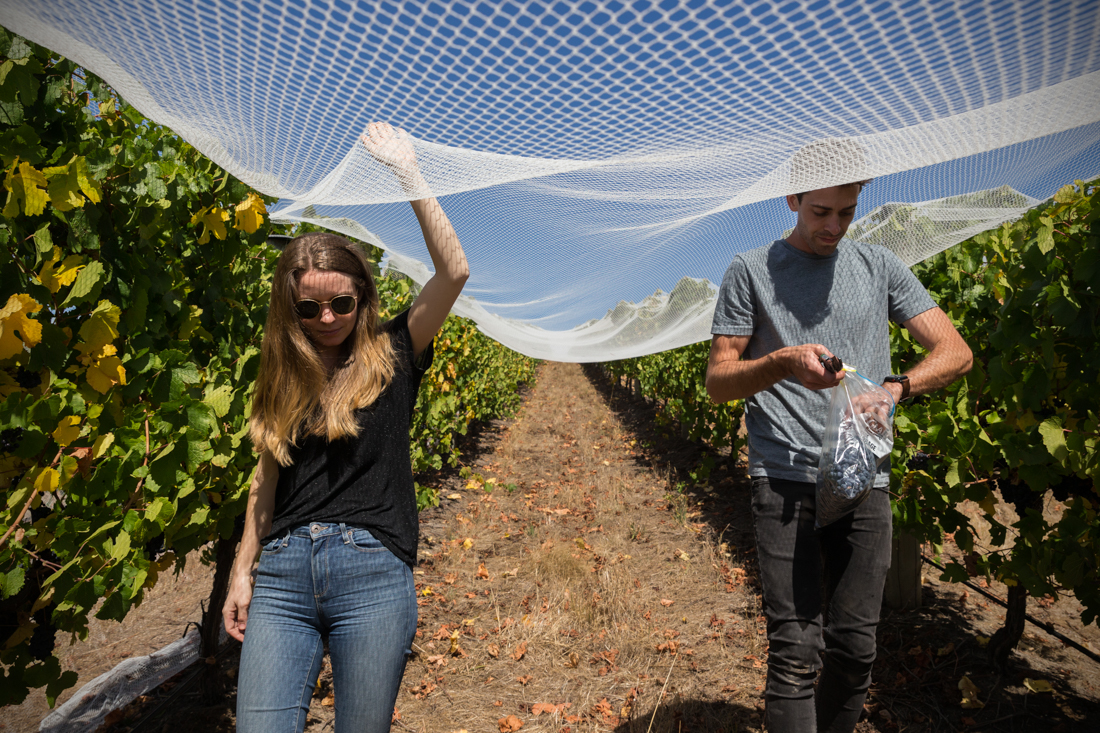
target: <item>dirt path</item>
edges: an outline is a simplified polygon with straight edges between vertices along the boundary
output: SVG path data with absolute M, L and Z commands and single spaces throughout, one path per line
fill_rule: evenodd
M 651 408 L 607 382 L 593 368 L 545 363 L 519 417 L 485 429 L 466 447 L 467 469 L 432 478 L 444 495 L 441 506 L 422 513 L 420 556 L 415 572 L 420 608 L 419 631 L 398 699 L 394 730 L 439 733 L 465 731 L 613 731 L 617 733 L 760 730 L 767 642 L 760 613 L 747 480 L 726 457 L 709 454 L 719 467 L 706 481 L 689 486 L 687 477 L 708 452 L 656 423 Z M 880 657 L 862 731 L 1018 731 L 1043 726 L 1053 731 L 1095 730 L 1087 721 L 1100 719 L 1100 667 L 1030 626 L 1009 671 L 991 670 L 979 642 L 1004 620 L 998 608 L 936 581 L 934 570 L 926 576 L 925 606 L 917 612 L 887 613 L 880 631 Z M 127 731 L 157 703 L 167 704 L 138 731 L 232 731 L 236 654 L 231 650 L 223 665 L 224 700 L 204 704 L 195 688 L 177 696 L 163 689 L 132 709 L 112 731 Z M 163 607 L 175 605 L 181 589 L 168 588 L 142 606 L 148 617 L 131 617 L 111 636 L 79 648 L 105 669 L 135 623 L 148 633 L 181 625 Z M 326 669 L 311 709 L 307 732 L 332 731 L 334 691 Z M 965 674 L 978 686 L 985 709 L 961 709 L 958 681 Z M 1032 694 L 1024 686 L 1024 677 L 1051 681 L 1054 693 Z
M 577 365 L 547 364 L 520 420 L 507 429 L 451 504 L 423 521 L 425 538 L 419 576 L 421 630 L 398 704 L 402 724 L 416 731 L 497 730 L 501 724 L 523 722 L 523 730 L 646 730 L 663 689 L 664 699 L 654 729 L 674 731 L 673 717 L 697 730 L 738 729 L 757 722 L 765 642 L 756 593 L 744 584 L 744 570 L 725 551 L 670 475 L 650 468 L 634 433 L 624 427 Z

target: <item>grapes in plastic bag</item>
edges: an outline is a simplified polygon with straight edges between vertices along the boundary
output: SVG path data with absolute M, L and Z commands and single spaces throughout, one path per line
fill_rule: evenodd
M 893 420 L 895 404 L 889 392 L 860 374 L 854 368 L 844 365 L 844 378 L 832 390 L 816 484 L 816 527 L 821 528 L 851 512 L 870 495 L 879 467 L 888 459 L 893 447 Z

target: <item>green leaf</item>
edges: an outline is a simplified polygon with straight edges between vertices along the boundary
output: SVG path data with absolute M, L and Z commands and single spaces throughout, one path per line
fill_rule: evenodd
M 1051 455 L 1059 461 L 1064 461 L 1068 453 L 1063 426 L 1061 418 L 1056 416 L 1047 419 L 1041 423 L 1038 429 L 1044 444 Z
M 109 620 L 122 621 L 129 609 L 129 605 L 123 595 L 121 589 L 117 589 L 108 596 L 96 614 L 96 618 L 103 620 Z
M 65 307 L 77 304 L 86 299 L 88 295 L 92 293 L 94 287 L 100 280 L 104 272 L 103 265 L 97 260 L 90 260 L 86 266 L 79 273 L 68 295 L 61 305 Z
M 204 440 L 212 435 L 216 437 L 220 433 L 213 409 L 205 403 L 193 403 L 187 407 L 187 424 L 190 429 L 188 433 L 193 433 L 199 436 Z
M 65 690 L 75 685 L 79 678 L 77 672 L 69 670 L 64 672 L 58 677 L 47 684 L 46 689 L 46 693 L 47 703 L 50 708 L 54 707 L 58 695 Z
M 34 238 L 36 249 L 40 256 L 46 256 L 51 254 L 54 246 L 48 224 L 43 224 L 35 231 Z M 37 260 L 41 262 L 41 257 Z
M 218 418 L 222 418 L 226 416 L 230 409 L 234 391 L 232 385 L 226 384 L 208 391 L 203 400 L 205 404 L 209 406 Z
M 1041 253 L 1046 254 L 1054 248 L 1053 233 L 1054 225 L 1052 220 L 1045 216 L 1040 218 L 1041 225 L 1036 234 L 1036 241 Z
M 131 539 L 128 532 L 122 531 L 114 540 L 111 552 L 111 557 L 116 560 L 122 560 L 129 554 L 131 545 Z
M 24 584 L 25 572 L 24 568 L 20 565 L 16 565 L 13 569 L 3 576 L 4 578 L 2 589 L 4 599 L 10 598 L 20 591 Z
M 962 482 L 959 471 L 959 460 L 954 460 L 949 465 L 945 476 L 945 480 L 948 487 L 954 487 L 960 485 Z

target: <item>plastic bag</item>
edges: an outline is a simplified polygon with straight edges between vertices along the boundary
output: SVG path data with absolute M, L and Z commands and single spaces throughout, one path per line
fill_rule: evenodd
M 869 496 L 879 468 L 888 458 L 893 449 L 893 421 L 895 406 L 891 393 L 845 364 L 843 379 L 832 390 L 816 484 L 816 527 L 821 528 L 851 512 Z

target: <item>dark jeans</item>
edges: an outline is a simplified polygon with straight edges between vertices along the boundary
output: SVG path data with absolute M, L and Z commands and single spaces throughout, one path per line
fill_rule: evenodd
M 765 696 L 767 729 L 772 733 L 827 731 L 850 733 L 858 721 L 870 682 L 876 651 L 876 632 L 885 580 L 891 557 L 892 518 L 888 493 L 878 488 L 852 513 L 820 530 L 815 530 L 815 484 L 754 477 L 752 485 L 752 502 L 765 613 L 768 621 L 769 656 Z M 814 685 L 819 669 L 823 669 L 815 693 Z

